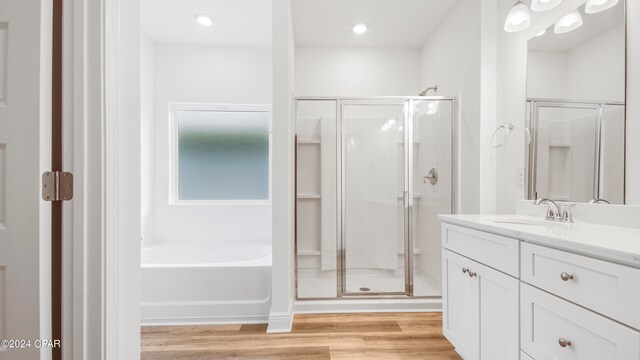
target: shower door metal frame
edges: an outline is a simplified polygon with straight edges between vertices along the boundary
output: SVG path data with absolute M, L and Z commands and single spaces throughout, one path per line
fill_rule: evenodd
M 338 130 L 340 162 L 340 185 L 339 189 L 341 214 L 340 225 L 340 235 L 338 246 L 340 272 L 337 294 L 339 298 L 371 296 L 412 296 L 412 288 L 413 284 L 412 271 L 407 270 L 412 268 L 412 252 L 409 246 L 410 241 L 409 226 L 409 182 L 411 178 L 409 162 L 410 126 L 409 106 L 410 102 L 408 99 L 350 100 L 338 99 L 339 119 L 339 126 Z M 373 106 L 404 106 L 404 124 L 405 128 L 403 132 L 404 138 L 404 167 L 403 172 L 404 176 L 403 197 L 403 231 L 404 237 L 403 242 L 404 246 L 405 280 L 405 292 L 348 292 L 346 288 L 347 275 L 346 262 L 346 250 L 347 246 L 346 231 L 347 226 L 346 217 L 346 179 L 345 175 L 346 165 L 345 138 L 344 139 L 345 126 L 344 115 L 345 107 L 350 105 Z
M 528 146 L 526 146 L 525 167 L 528 173 L 525 177 L 526 181 L 525 187 L 528 199 L 533 200 L 537 198 L 537 168 L 536 164 L 538 147 L 539 109 L 544 108 L 583 109 L 596 111 L 596 125 L 594 167 L 593 198 L 597 199 L 602 197 L 603 190 L 602 171 L 602 128 L 604 120 L 604 111 L 607 106 L 625 106 L 625 102 L 607 101 L 573 100 L 567 99 L 534 98 L 528 98 L 527 103 L 529 104 L 528 115 L 525 126 L 529 133 L 530 138 Z M 623 199 L 625 198 L 626 186 L 626 180 L 623 187 Z M 626 115 L 625 113 L 623 128 L 626 134 Z
M 297 124 L 298 101 L 333 101 L 336 105 L 336 153 L 337 157 L 336 182 L 337 187 L 336 200 L 337 247 L 336 252 L 337 256 L 336 263 L 337 287 L 336 297 L 298 297 L 298 251 L 297 230 L 294 229 L 294 268 L 295 300 L 300 301 L 366 299 L 400 299 L 404 298 L 425 299 L 441 298 L 441 296 L 414 296 L 413 281 L 413 235 L 412 230 L 413 202 L 413 146 L 407 146 L 413 143 L 413 104 L 417 101 L 448 101 L 451 105 L 451 203 L 451 214 L 457 213 L 458 201 L 457 193 L 458 189 L 458 133 L 459 125 L 457 97 L 435 96 L 389 96 L 367 97 L 316 97 L 300 96 L 294 98 L 294 123 Z M 344 105 L 398 105 L 402 104 L 406 106 L 404 139 L 405 143 L 404 170 L 405 174 L 404 207 L 405 285 L 405 292 L 380 292 L 346 293 L 346 251 L 345 247 L 346 235 L 344 219 L 345 207 L 343 192 L 344 188 L 344 177 L 343 128 L 344 124 L 342 115 Z M 294 179 L 294 186 L 297 193 L 297 130 L 294 137 L 295 160 Z M 294 215 L 297 219 L 297 199 L 295 203 Z M 294 220 L 294 228 L 298 222 Z

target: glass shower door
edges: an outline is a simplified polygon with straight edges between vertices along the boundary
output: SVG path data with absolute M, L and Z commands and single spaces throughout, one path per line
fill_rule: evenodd
M 343 256 L 343 278 L 342 290 L 345 295 L 406 294 L 408 287 L 408 275 L 404 265 L 404 258 L 407 248 L 408 209 L 407 188 L 407 150 L 404 145 L 407 135 L 406 127 L 407 101 L 371 104 L 346 102 L 342 104 L 342 179 L 342 207 L 343 227 L 342 240 Z

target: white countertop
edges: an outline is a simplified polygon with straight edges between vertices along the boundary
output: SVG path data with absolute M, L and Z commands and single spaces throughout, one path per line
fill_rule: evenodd
M 548 221 L 535 217 L 516 215 L 439 215 L 439 219 L 443 222 L 514 238 L 524 241 L 586 255 L 634 267 L 640 268 L 640 229 L 593 224 L 582 222 L 577 222 L 570 224 Z M 508 223 L 508 221 L 521 221 L 529 224 Z

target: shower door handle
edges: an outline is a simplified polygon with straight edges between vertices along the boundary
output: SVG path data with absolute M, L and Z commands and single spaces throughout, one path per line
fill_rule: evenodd
M 408 192 L 409 191 L 405 190 L 403 192 L 403 205 L 404 207 L 408 206 Z

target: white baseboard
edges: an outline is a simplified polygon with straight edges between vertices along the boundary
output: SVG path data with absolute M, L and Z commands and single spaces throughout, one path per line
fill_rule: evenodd
M 209 325 L 232 324 L 246 324 L 267 323 L 269 319 L 270 300 L 251 300 L 247 301 L 202 301 L 182 302 L 178 301 L 172 302 L 143 302 L 141 305 L 141 326 L 167 325 Z
M 299 300 L 294 302 L 293 309 L 293 313 L 345 313 L 368 312 L 440 312 L 442 309 L 442 302 L 441 298 L 430 298 L 428 299 L 358 299 L 336 300 Z
M 162 318 L 151 318 L 141 319 L 141 326 L 175 326 L 198 325 L 212 325 L 245 324 L 263 324 L 268 323 L 268 316 L 215 316 L 213 317 L 196 317 L 192 318 L 186 317 Z
M 286 313 L 271 313 L 269 316 L 269 323 L 267 333 L 286 333 L 291 332 L 292 328 L 293 320 L 293 314 L 288 312 Z

